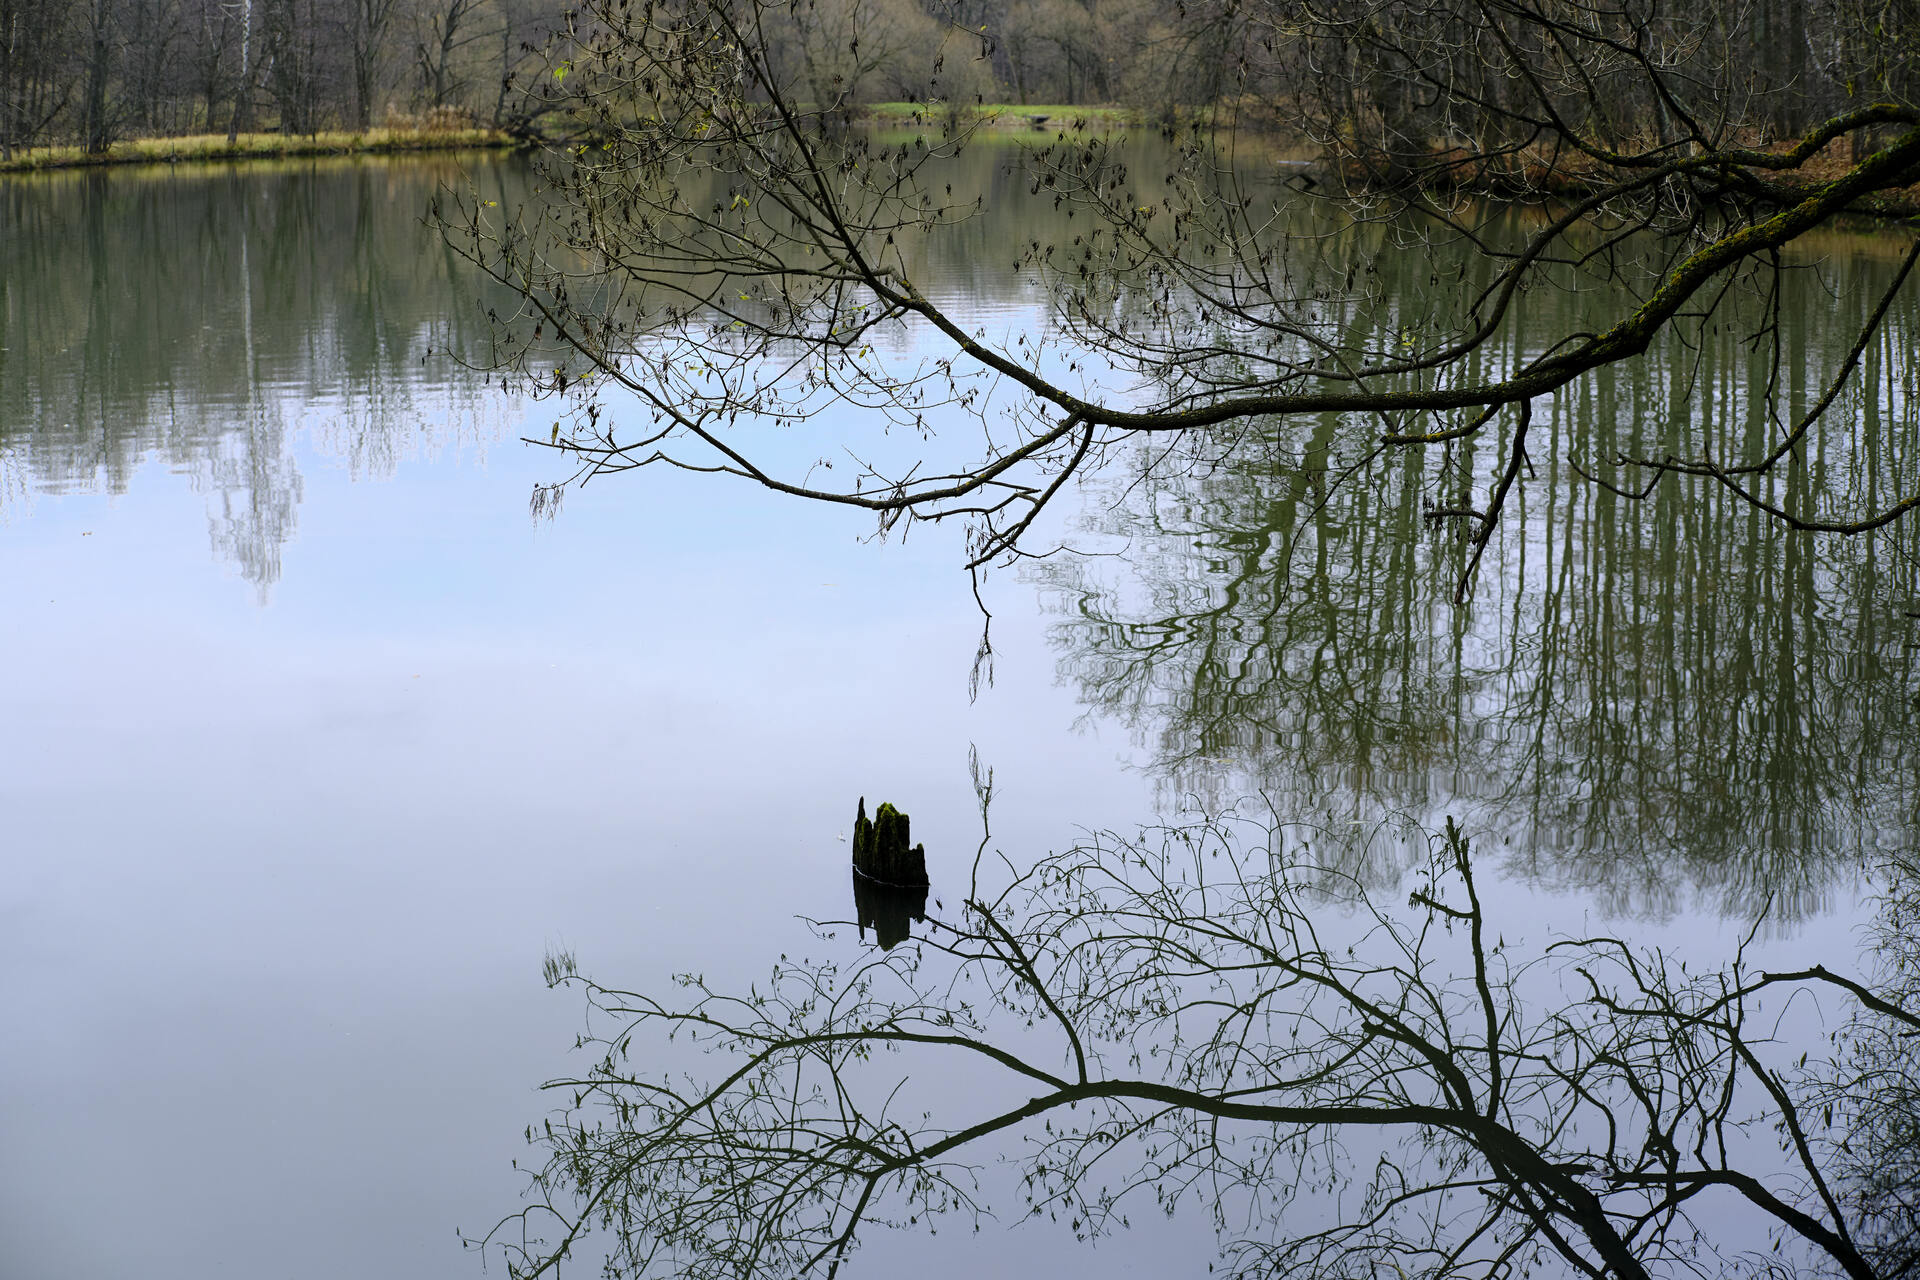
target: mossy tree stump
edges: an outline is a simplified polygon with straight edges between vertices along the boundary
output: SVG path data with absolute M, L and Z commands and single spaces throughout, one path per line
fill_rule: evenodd
M 911 936 L 911 921 L 924 921 L 929 885 L 923 846 L 911 845 L 909 817 L 887 803 L 882 803 L 871 821 L 860 799 L 853 836 L 853 886 L 858 926 L 862 934 L 871 927 L 881 948 L 888 949 Z
M 853 868 L 864 876 L 879 883 L 905 888 L 923 888 L 929 884 L 923 845 L 909 846 L 910 819 L 888 802 L 880 804 L 873 819 L 868 820 L 862 796 L 859 803 L 852 843 Z

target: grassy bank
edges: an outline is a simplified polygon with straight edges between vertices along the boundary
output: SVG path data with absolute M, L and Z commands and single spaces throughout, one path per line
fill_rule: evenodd
M 1031 131 L 1036 129 L 1081 128 L 1112 130 L 1140 124 L 1144 118 L 1140 110 L 1122 107 L 1039 104 L 988 104 L 962 109 L 963 115 L 987 128 L 1012 131 Z M 931 118 L 940 118 L 946 114 L 946 107 L 905 102 L 875 103 L 862 109 L 865 119 L 878 126 L 905 126 Z
M 11 160 L 0 160 L 0 173 L 107 165 L 226 161 L 326 155 L 380 154 L 512 146 L 514 140 L 499 130 L 480 128 L 423 130 L 378 128 L 361 131 L 325 131 L 311 135 L 285 135 L 277 133 L 242 133 L 229 143 L 226 134 L 216 134 L 127 140 L 114 143 L 105 154 L 89 155 L 77 146 L 44 147 L 17 152 Z

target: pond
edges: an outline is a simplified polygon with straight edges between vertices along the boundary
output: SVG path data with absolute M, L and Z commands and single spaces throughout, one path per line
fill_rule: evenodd
M 571 494 L 555 520 L 529 518 L 529 492 L 561 474 L 543 439 L 553 414 L 460 362 L 484 355 L 492 295 L 421 220 L 444 184 L 519 200 L 529 177 L 515 161 L 479 157 L 44 176 L 0 182 L 0 795 L 6 816 L 0 930 L 10 1047 L 0 1058 L 0 1222 L 20 1276 L 471 1276 L 481 1264 L 454 1234 L 483 1232 L 519 1201 L 522 1129 L 546 1108 L 536 1084 L 567 1069 L 580 1003 L 543 986 L 541 957 L 560 948 L 631 988 L 686 971 L 740 986 L 792 950 L 863 949 L 851 928 L 817 941 L 800 919 L 849 920 L 847 857 L 856 799 L 909 809 L 939 897 L 961 893 L 981 832 L 969 761 L 993 770 L 992 844 L 1015 858 L 1193 810 L 1257 804 L 1335 829 L 1458 817 L 1489 851 L 1497 910 L 1535 930 L 1590 921 L 1713 953 L 1767 912 L 1769 944 L 1788 957 L 1850 948 L 1861 871 L 1913 844 L 1920 559 L 1914 533 L 1815 541 L 1675 481 L 1639 504 L 1569 478 L 1597 418 L 1631 414 L 1653 450 L 1677 385 L 1718 386 L 1727 441 L 1749 433 L 1751 334 L 1727 329 L 1542 406 L 1532 463 L 1467 605 L 1453 604 L 1460 541 L 1422 515 L 1435 475 L 1482 479 L 1500 464 L 1486 449 L 1402 456 L 1343 484 L 1333 421 L 1261 431 L 1152 472 L 1117 464 L 1090 480 L 1050 533 L 1083 551 L 989 574 L 995 679 L 969 697 L 981 616 L 945 530 L 877 541 L 870 520 L 695 476 L 601 480 Z M 1850 450 L 1815 459 L 1815 483 L 1838 495 L 1913 492 L 1920 464 L 1912 423 L 1920 317 L 1908 298 L 1872 350 Z M 972 323 L 1004 331 L 1040 325 L 1041 295 L 995 248 L 1024 238 L 1018 177 L 997 153 L 969 157 L 989 213 L 935 248 L 925 269 Z M 1897 262 L 1875 235 L 1833 233 L 1807 252 L 1772 340 L 1813 385 Z M 1035 1230 L 877 1253 L 939 1275 L 1070 1264 L 1072 1236 Z M 1207 1225 L 1178 1219 L 1098 1255 L 1115 1274 L 1204 1274 Z M 1356 876 L 1394 885 L 1410 855 L 1390 839 L 1357 842 Z M 1424 262 L 1388 290 L 1428 288 Z

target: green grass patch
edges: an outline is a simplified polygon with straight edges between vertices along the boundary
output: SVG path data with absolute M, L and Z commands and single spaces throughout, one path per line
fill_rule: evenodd
M 1144 120 L 1140 110 L 1125 107 L 1047 104 L 987 104 L 961 108 L 961 118 L 973 120 L 990 129 L 1008 131 L 1050 131 L 1065 128 L 1095 128 L 1106 131 L 1139 125 Z M 935 121 L 946 118 L 948 110 L 945 106 L 902 102 L 875 103 L 863 109 L 865 119 L 878 126 L 901 126 L 924 121 Z
M 417 130 L 411 129 L 377 128 L 360 131 L 325 131 L 311 135 L 286 135 L 275 133 L 243 133 L 229 143 L 225 134 L 123 140 L 113 144 L 105 154 L 89 155 L 77 146 L 57 146 L 18 151 L 12 160 L 0 160 L 0 172 L 23 172 L 89 166 L 224 161 L 331 155 L 380 154 L 512 146 L 515 140 L 499 130 L 483 128 Z

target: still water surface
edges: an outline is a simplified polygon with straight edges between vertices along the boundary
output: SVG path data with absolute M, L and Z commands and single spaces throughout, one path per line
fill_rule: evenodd
M 1677 357 L 1543 408 L 1535 466 L 1467 609 L 1449 603 L 1460 549 L 1420 518 L 1436 475 L 1481 475 L 1498 457 L 1407 457 L 1370 482 L 1326 490 L 1335 423 L 1262 433 L 1204 464 L 1095 478 L 1062 534 L 1094 552 L 991 578 L 997 684 L 968 702 L 978 618 L 950 537 L 875 544 L 864 521 L 727 486 L 649 476 L 578 491 L 551 525 L 528 520 L 527 493 L 556 468 L 517 439 L 546 420 L 445 355 L 482 349 L 487 298 L 419 219 L 443 182 L 515 198 L 526 178 L 511 162 L 476 159 L 50 176 L 0 183 L 0 618 L 0 975 L 10 1031 L 0 1062 L 0 1217 L 11 1277 L 471 1276 L 453 1232 L 484 1228 L 516 1202 L 520 1128 L 544 1108 L 532 1086 L 563 1068 L 580 1010 L 539 983 L 542 953 L 565 945 L 595 974 L 640 987 L 683 969 L 742 983 L 810 939 L 795 917 L 846 918 L 845 836 L 859 795 L 908 808 L 940 886 L 960 881 L 978 837 L 968 750 L 996 769 L 995 842 L 1013 855 L 1188 808 L 1267 796 L 1279 810 L 1338 824 L 1459 813 L 1503 859 L 1505 908 L 1529 923 L 1627 918 L 1648 935 L 1734 936 L 1767 903 L 1788 951 L 1846 939 L 1855 876 L 1879 848 L 1909 845 L 1915 821 L 1915 537 L 1811 542 L 1676 486 L 1639 505 L 1563 480 L 1602 415 L 1633 414 L 1654 441 Z M 1859 432 L 1814 469 L 1842 497 L 1915 487 L 1912 310 L 1868 357 L 1889 395 L 1848 406 Z M 1828 364 L 1889 264 L 1873 237 L 1832 237 L 1798 277 L 1782 333 L 1794 368 Z M 989 251 L 1029 228 L 983 220 L 922 267 L 980 325 L 1034 324 L 1036 295 Z M 1171 1225 L 1100 1255 L 1116 1274 L 1205 1274 L 1204 1233 Z M 1045 1258 L 1072 1243 L 1031 1232 L 914 1258 L 941 1275 Z M 1730 332 L 1685 374 L 1726 382 L 1724 433 L 1742 433 L 1742 347 Z M 967 176 L 1004 194 L 1015 185 L 989 155 Z

